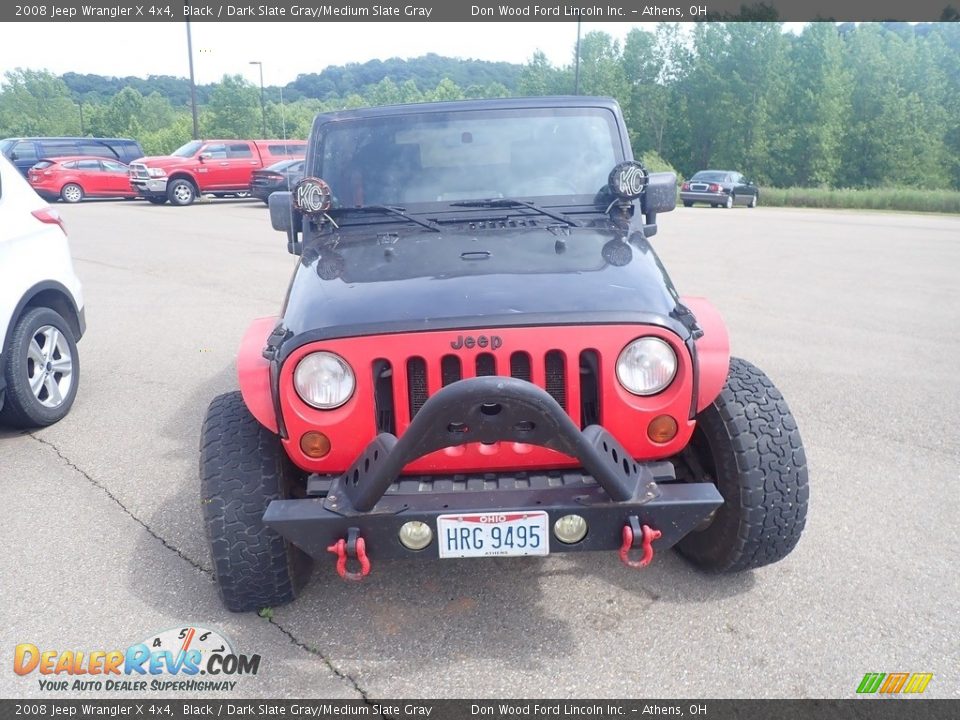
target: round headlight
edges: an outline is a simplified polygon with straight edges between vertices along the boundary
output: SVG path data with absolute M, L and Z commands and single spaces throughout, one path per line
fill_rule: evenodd
M 625 347 L 618 359 L 616 369 L 618 379 L 624 388 L 633 394 L 643 396 L 652 395 L 662 391 L 671 383 L 677 373 L 677 358 L 671 346 L 662 339 L 654 337 L 645 337 L 632 342 Z
M 355 389 L 355 379 L 354 374 L 347 362 L 337 355 L 327 352 L 315 352 L 304 357 L 297 365 L 294 375 L 294 384 L 298 394 L 304 402 L 318 409 L 331 409 L 341 406 L 348 401 Z

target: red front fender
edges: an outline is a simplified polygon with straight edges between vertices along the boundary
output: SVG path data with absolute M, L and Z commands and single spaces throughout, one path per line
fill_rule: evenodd
M 716 308 L 706 299 L 698 297 L 681 297 L 681 302 L 693 312 L 704 333 L 696 342 L 699 371 L 697 410 L 698 414 L 715 400 L 723 388 L 728 375 L 730 354 L 728 333 L 722 318 Z
M 265 427 L 275 433 L 279 432 L 277 419 L 272 396 L 270 378 L 270 363 L 262 354 L 267 338 L 276 326 L 279 319 L 275 316 L 256 319 L 249 327 L 242 340 L 237 359 L 238 380 L 243 400 L 252 415 Z

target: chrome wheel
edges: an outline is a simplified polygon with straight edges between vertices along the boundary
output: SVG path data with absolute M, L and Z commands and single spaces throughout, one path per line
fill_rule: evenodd
M 727 209 L 731 209 L 734 205 L 734 197 L 731 193 L 727 198 L 725 202 L 725 206 Z
M 176 186 L 173 193 L 176 201 L 181 204 L 186 204 L 192 201 L 194 193 L 191 187 L 187 183 L 183 183 Z
M 27 357 L 27 373 L 30 390 L 41 405 L 48 408 L 58 408 L 69 394 L 73 381 L 73 360 L 69 345 L 60 330 L 50 325 L 44 325 L 35 332 L 28 346 Z

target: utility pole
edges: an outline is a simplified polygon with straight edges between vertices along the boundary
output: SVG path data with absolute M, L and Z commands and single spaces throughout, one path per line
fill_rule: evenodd
M 80 126 L 80 135 L 85 137 L 85 133 L 83 113 L 82 100 L 77 102 L 79 110 Z
M 193 131 L 193 139 L 199 139 L 199 133 L 196 94 L 196 90 L 194 70 L 192 44 L 192 39 L 190 21 L 187 19 L 186 24 L 188 48 L 189 69 L 190 77 L 191 104 Z

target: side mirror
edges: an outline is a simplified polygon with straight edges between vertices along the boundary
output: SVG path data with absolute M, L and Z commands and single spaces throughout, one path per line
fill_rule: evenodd
M 651 237 L 657 233 L 656 217 L 658 213 L 671 211 L 675 209 L 677 196 L 677 183 L 676 174 L 671 172 L 650 173 L 641 204 L 641 208 L 645 218 L 644 231 L 646 237 Z
M 212 153 L 206 152 L 202 152 L 198 157 L 199 162 L 204 163 L 204 162 L 212 157 Z
M 674 210 L 676 206 L 677 190 L 676 174 L 672 172 L 661 172 L 650 174 L 642 202 L 642 210 L 645 215 L 655 214 Z
M 292 193 L 288 191 L 279 191 L 273 193 L 269 196 L 268 203 L 271 222 L 273 229 L 286 233 L 288 240 L 288 252 L 299 255 L 302 250 L 302 244 L 299 238 L 299 234 L 302 230 L 302 215 L 294 209 L 292 197 Z

